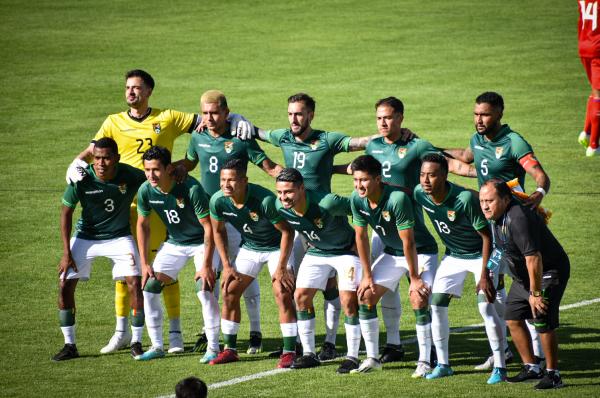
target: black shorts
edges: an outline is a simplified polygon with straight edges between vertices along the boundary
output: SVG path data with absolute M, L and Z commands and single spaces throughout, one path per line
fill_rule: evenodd
M 559 306 L 568 281 L 568 274 L 564 276 L 559 277 L 556 272 L 549 272 L 542 275 L 542 291 L 548 306 L 547 313 L 543 316 L 534 319 L 529 302 L 529 286 L 525 286 L 520 282 L 515 280 L 512 285 L 507 297 L 505 312 L 505 320 L 531 320 L 535 326 L 537 331 L 541 333 L 559 328 Z

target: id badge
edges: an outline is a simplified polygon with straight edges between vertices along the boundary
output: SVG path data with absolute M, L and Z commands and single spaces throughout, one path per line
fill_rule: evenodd
M 500 274 L 500 267 L 502 256 L 503 254 L 501 250 L 497 248 L 494 248 L 491 254 L 487 264 L 487 268 L 490 272 L 490 276 L 492 276 Z

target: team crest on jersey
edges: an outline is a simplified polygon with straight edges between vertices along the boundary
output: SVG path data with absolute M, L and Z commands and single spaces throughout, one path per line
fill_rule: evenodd
M 407 152 L 407 148 L 399 148 L 397 152 L 398 155 L 400 159 L 404 159 L 404 156 L 405 158 Z
M 324 228 L 323 227 L 323 222 L 321 218 L 317 218 L 314 220 L 314 224 L 320 229 Z
M 390 221 L 390 215 L 389 211 L 382 211 L 382 216 L 385 221 Z
M 121 193 L 124 194 L 126 193 L 127 189 L 127 184 L 123 183 L 124 184 L 119 184 L 118 188 Z
M 161 132 L 161 127 L 160 123 L 154 123 L 152 124 L 153 128 L 153 129 L 156 134 L 160 134 Z
M 184 199 L 182 198 L 176 198 L 176 202 L 178 207 L 180 208 L 184 208 Z
M 310 146 L 312 150 L 316 150 L 319 144 L 319 140 L 313 140 L 312 142 L 311 140 Z
M 250 211 L 249 214 L 250 218 L 255 222 L 257 222 L 259 219 L 259 217 L 257 213 L 252 211 Z
M 234 144 L 233 141 L 226 141 L 224 144 L 224 148 L 226 153 L 228 153 L 228 154 L 232 152 Z
M 503 151 L 503 147 L 496 147 L 495 151 L 495 155 L 496 159 L 500 159 L 501 155 L 502 157 Z
M 447 216 L 450 221 L 454 221 L 456 217 L 456 214 L 454 210 L 448 210 L 447 212 Z

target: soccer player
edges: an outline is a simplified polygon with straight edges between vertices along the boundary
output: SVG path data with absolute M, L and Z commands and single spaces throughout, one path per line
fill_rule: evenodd
M 448 181 L 448 164 L 446 158 L 440 154 L 428 154 L 422 160 L 420 175 L 420 184 L 414 189 L 414 199 L 426 212 L 440 238 L 446 247 L 445 254 L 436 272 L 432 290 L 432 333 L 437 352 L 438 366 L 425 378 L 432 379 L 447 376 L 452 376 L 453 372 L 449 364 L 449 331 L 448 308 L 452 297 L 461 297 L 465 279 L 470 272 L 474 275 L 477 288 L 479 312 L 483 318 L 488 338 L 494 358 L 494 369 L 487 383 L 496 384 L 506 380 L 506 370 L 504 349 L 505 327 L 493 304 L 495 297 L 494 281 L 491 280 L 487 266 L 492 248 L 491 234 L 486 220 L 481 211 L 476 193 Z
M 598 1 L 583 0 L 585 1 L 579 1 L 578 40 L 579 54 L 591 87 L 591 93 L 588 99 L 586 113 L 584 129 L 580 134 L 577 141 L 586 148 L 586 156 L 590 157 L 600 155 L 599 141 L 600 135 L 600 29 L 598 26 Z
M 385 292 L 396 289 L 400 278 L 408 273 L 410 279 L 409 296 L 416 318 L 416 326 L 419 349 L 419 363 L 412 377 L 422 377 L 431 369 L 429 361 L 431 349 L 431 318 L 428 308 L 429 304 L 428 300 L 435 273 L 436 261 L 418 261 L 415 239 L 415 223 L 414 208 L 411 197 L 401 188 L 382 184 L 382 164 L 371 155 L 363 155 L 356 158 L 351 164 L 355 189 L 350 197 L 356 241 L 362 269 L 362 279 L 357 292 L 360 306 L 359 313 L 368 358 L 361 364 L 361 368 L 377 365 L 379 328 L 376 309 L 376 305 Z M 371 267 L 371 256 L 369 252 L 368 231 L 369 224 L 373 230 L 378 232 L 384 246 L 383 253 L 376 259 Z
M 151 348 L 135 359 L 146 360 L 164 357 L 162 327 L 163 317 L 160 294 L 164 287 L 177 279 L 179 273 L 188 260 L 193 258 L 196 269 L 195 275 L 197 296 L 201 302 L 206 335 L 208 340 L 208 348 L 200 363 L 206 363 L 215 358 L 219 350 L 219 322 L 220 318 L 218 300 L 212 292 L 216 284 L 216 268 L 219 264 L 217 256 L 213 256 L 214 252 L 214 244 L 209 214 L 208 196 L 198 181 L 189 176 L 182 183 L 176 184 L 172 176 L 171 152 L 162 146 L 153 146 L 143 154 L 144 168 L 147 180 L 138 190 L 138 199 L 137 240 L 142 268 L 142 282 L 146 315 L 146 324 L 152 344 Z M 167 241 L 162 244 L 151 266 L 148 256 L 151 232 L 149 216 L 153 210 L 157 214 L 165 225 L 168 233 Z
M 216 192 L 210 199 L 210 212 L 215 238 L 215 243 L 220 255 L 223 266 L 222 279 L 222 293 L 223 299 L 221 327 L 226 349 L 210 362 L 211 365 L 238 361 L 237 346 L 237 335 L 240 324 L 240 298 L 246 288 L 254 281 L 266 263 L 272 279 L 273 292 L 279 309 L 280 325 L 283 337 L 283 352 L 278 363 L 277 368 L 289 368 L 294 360 L 297 335 L 296 315 L 293 300 L 294 286 L 293 271 L 290 257 L 293 241 L 293 232 L 289 225 L 279 214 L 275 205 L 276 196 L 270 191 L 258 185 L 249 183 L 246 174 L 247 162 L 239 158 L 227 161 L 221 168 L 220 177 L 221 190 Z M 228 221 L 242 236 L 242 245 L 233 265 L 230 261 L 227 249 L 228 243 L 228 234 L 225 226 Z
M 282 168 L 270 160 L 254 140 L 243 141 L 231 134 L 230 127 L 228 120 L 229 112 L 226 97 L 220 90 L 209 90 L 201 96 L 201 109 L 203 121 L 205 128 L 199 132 L 193 132 L 185 158 L 178 162 L 176 166 L 182 170 L 182 176 L 193 170 L 200 162 L 200 180 L 207 193 L 212 197 L 220 188 L 219 182 L 220 170 L 227 161 L 233 159 L 241 159 L 246 164 L 250 161 L 274 178 Z M 262 336 L 260 322 L 260 295 L 259 284 L 257 280 L 253 280 L 250 285 L 243 291 L 250 322 L 250 345 L 248 349 L 248 354 L 255 354 L 261 352 L 262 346 Z M 240 233 L 229 222 L 225 224 L 230 242 L 228 246 L 230 260 L 235 259 L 240 246 Z
M 564 386 L 558 370 L 558 342 L 555 330 L 559 325 L 559 306 L 570 275 L 570 263 L 567 254 L 546 225 L 542 217 L 535 211 L 514 201 L 509 187 L 500 179 L 491 179 L 482 185 L 479 198 L 482 211 L 491 224 L 496 246 L 509 265 L 514 280 L 507 298 L 505 318 L 508 324 L 512 338 L 524 364 L 522 371 L 516 376 L 507 378 L 508 382 L 519 382 L 532 379 L 539 380 L 534 389 L 550 389 Z M 533 319 L 533 324 L 540 335 L 547 366 L 545 374 L 536 362 L 530 342 L 529 330 L 524 320 Z
M 358 354 L 361 336 L 361 329 L 358 318 L 356 291 L 360 277 L 360 264 L 355 252 L 354 235 L 346 217 L 350 212 L 349 200 L 334 194 L 305 189 L 302 173 L 293 168 L 284 168 L 276 180 L 276 189 L 278 198 L 276 205 L 281 216 L 299 233 L 305 236 L 309 247 L 298 270 L 295 295 L 297 314 L 298 333 L 303 347 L 303 356 L 296 358 L 290 367 L 298 369 L 320 366 L 320 361 L 315 352 L 315 317 L 313 299 L 318 290 L 325 290 L 328 280 L 333 272 L 337 272 L 341 303 L 345 314 L 345 327 L 348 352 L 346 358 L 337 369 L 337 373 L 348 373 L 358 368 Z
M 530 175 L 538 187 L 523 204 L 533 207 L 538 207 L 550 188 L 550 179 L 535 156 L 532 148 L 522 136 L 501 122 L 504 108 L 504 101 L 501 95 L 495 92 L 484 92 L 476 98 L 474 112 L 474 120 L 476 132 L 472 137 L 469 146 L 465 149 L 445 149 L 445 153 L 467 163 L 474 163 L 477 174 L 479 187 L 488 179 L 497 178 L 507 181 L 517 178 L 521 187 L 525 188 L 524 181 L 526 173 Z M 504 287 L 503 275 L 500 276 L 495 305 L 499 316 L 503 317 L 506 298 L 506 291 Z M 543 351 L 541 347 L 541 343 L 533 325 L 529 325 L 536 356 L 543 360 Z M 487 360 L 476 368 L 481 370 L 490 369 L 494 364 L 492 355 Z M 505 349 L 508 360 L 512 355 L 506 342 Z
M 94 258 L 103 256 L 111 259 L 113 266 L 113 279 L 118 280 L 124 279 L 130 292 L 132 320 L 131 350 L 133 357 L 142 353 L 141 341 L 144 322 L 143 302 L 140 284 L 140 270 L 139 259 L 131 233 L 129 218 L 129 207 L 139 187 L 145 180 L 144 173 L 133 167 L 118 162 L 120 158 L 116 142 L 109 138 L 101 138 L 95 144 L 93 150 L 93 163 L 85 168 L 87 177 L 78 182 L 68 185 L 62 198 L 61 225 L 61 236 L 63 243 L 63 254 L 58 267 L 60 277 L 59 294 L 59 319 L 65 342 L 63 349 L 52 358 L 56 361 L 72 359 L 79 356 L 76 346 L 75 335 L 75 289 L 79 280 L 88 280 L 91 272 L 91 264 Z M 72 217 L 78 201 L 82 206 L 82 215 L 76 226 L 76 234 L 71 239 Z

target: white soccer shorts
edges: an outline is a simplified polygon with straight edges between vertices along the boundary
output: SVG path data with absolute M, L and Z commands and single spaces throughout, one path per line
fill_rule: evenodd
M 315 288 L 321 290 L 325 290 L 329 277 L 337 272 L 338 278 L 338 289 L 341 291 L 356 291 L 362 277 L 362 271 L 360 261 L 358 256 L 350 255 L 345 255 L 328 257 L 306 254 L 299 268 L 296 283 L 296 288 Z
M 234 262 L 239 252 L 242 238 L 240 233 L 233 225 L 226 221 L 225 225 L 228 241 L 227 243 L 228 255 L 231 262 Z
M 392 291 L 395 290 L 402 276 L 409 273 L 408 264 L 404 256 L 393 256 L 384 252 L 372 265 L 372 277 L 375 284 L 383 286 Z M 418 267 L 418 271 L 424 283 L 431 287 L 433 283 L 437 266 L 437 254 L 417 254 Z
M 384 246 L 383 242 L 377 232 L 373 231 L 371 241 L 371 262 L 374 262 L 380 255 L 384 253 Z
M 176 280 L 179 273 L 183 268 L 189 259 L 193 258 L 196 272 L 198 272 L 202 267 L 204 259 L 204 244 L 198 245 L 176 245 L 165 241 L 160 247 L 152 266 L 155 273 L 157 272 L 162 273 L 170 277 L 171 279 Z M 213 254 L 212 265 L 215 272 L 220 271 L 221 264 L 216 248 Z
M 79 279 L 83 281 L 89 280 L 91 272 L 91 265 L 94 258 L 99 257 L 107 257 L 113 262 L 112 274 L 113 280 L 122 280 L 126 277 L 131 276 L 140 276 L 140 263 L 138 253 L 135 245 L 132 236 L 127 236 L 118 238 L 103 240 L 88 240 L 75 237 L 71 238 L 70 243 L 72 256 L 78 270 L 76 273 L 73 269 L 68 269 L 66 279 Z M 63 274 L 59 275 L 62 279 Z
M 234 265 L 237 272 L 251 277 L 256 279 L 266 263 L 270 274 L 272 277 L 278 266 L 280 257 L 280 250 L 268 252 L 259 252 L 241 247 L 239 251 L 237 258 Z M 288 260 L 287 268 L 290 273 L 293 273 L 292 260 L 292 255 Z
M 445 255 L 442 260 L 435 276 L 432 293 L 450 294 L 456 297 L 461 297 L 464 286 L 464 282 L 468 273 L 472 273 L 475 278 L 475 284 L 479 283 L 481 276 L 482 262 L 482 258 L 470 259 L 462 259 L 451 256 Z M 498 274 L 494 274 L 493 286 L 497 286 L 498 280 Z

